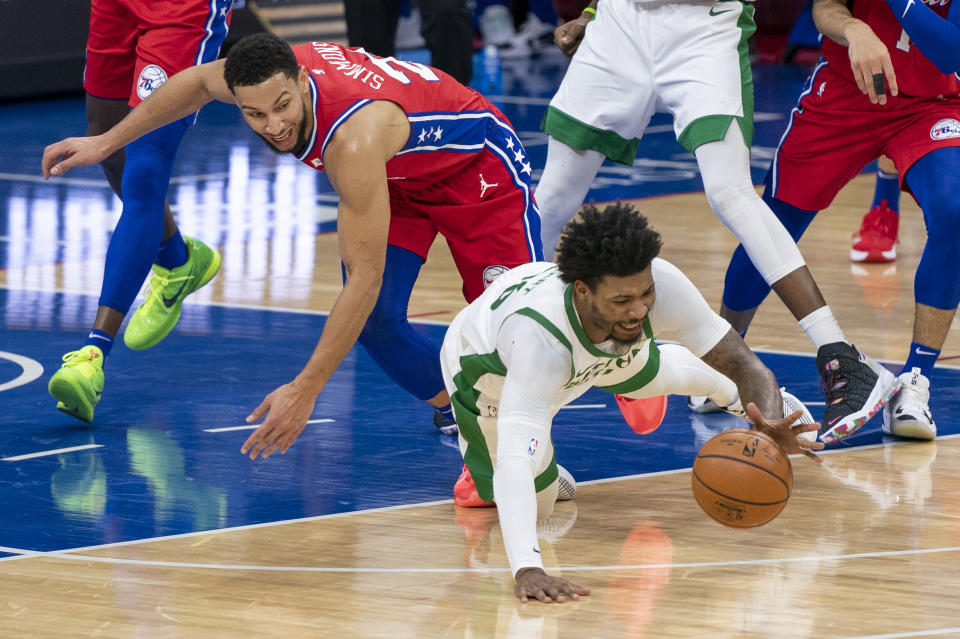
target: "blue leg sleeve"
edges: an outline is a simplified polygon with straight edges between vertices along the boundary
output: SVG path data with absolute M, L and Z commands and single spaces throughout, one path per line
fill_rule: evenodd
M 949 310 L 955 309 L 960 301 L 960 200 L 957 195 L 960 191 L 960 147 L 946 147 L 934 151 L 924 156 L 913 165 L 906 175 L 906 182 L 922 209 L 928 237 L 915 275 L 914 286 L 915 301 L 938 309 Z
M 439 347 L 413 328 L 407 318 L 409 298 L 423 262 L 420 256 L 408 250 L 388 245 L 383 281 L 377 302 L 362 331 L 359 341 L 374 360 L 389 377 L 402 388 L 421 400 L 428 400 L 444 390 L 439 357 Z
M 99 304 L 127 313 L 150 270 L 162 241 L 164 217 L 164 202 L 176 152 L 188 126 L 185 120 L 179 120 L 144 136 L 126 147 L 126 159 L 122 181 L 123 211 L 112 236 L 107 251 L 103 283 Z
M 758 307 L 769 293 L 771 289 L 754 266 L 742 245 L 736 248 L 726 273 L 723 297 L 723 304 L 728 308 L 735 311 L 743 311 Z M 817 213 L 816 211 L 806 211 L 774 198 L 770 194 L 770 176 L 768 172 L 763 199 L 796 242 L 798 241 Z

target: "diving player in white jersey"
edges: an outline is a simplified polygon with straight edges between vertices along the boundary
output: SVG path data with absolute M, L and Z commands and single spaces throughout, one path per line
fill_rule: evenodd
M 673 265 L 657 257 L 661 244 L 659 235 L 647 226 L 647 220 L 628 205 L 617 204 L 600 211 L 590 206 L 565 230 L 556 264 L 534 263 L 520 266 L 501 276 L 476 300 L 456 316 L 446 335 L 440 356 L 443 374 L 460 430 L 460 448 L 481 500 L 496 501 L 508 560 L 516 581 L 515 592 L 521 600 L 561 601 L 590 592 L 544 572 L 537 545 L 536 520 L 549 518 L 558 493 L 558 472 L 550 434 L 552 419 L 558 410 L 594 386 L 635 399 L 666 394 L 701 394 L 741 415 L 748 414 L 755 428 L 773 437 L 788 454 L 803 453 L 815 459 L 823 444 L 800 436 L 819 428 L 795 397 L 780 391 L 774 376 L 721 317 L 714 313 L 694 285 Z M 677 342 L 658 345 L 653 338 Z
M 818 350 L 817 367 L 831 394 L 824 417 L 823 441 L 835 442 L 849 435 L 881 409 L 899 385 L 894 375 L 850 345 L 806 266 L 794 240 L 754 189 L 750 172 L 750 146 L 753 135 L 753 84 L 747 42 L 755 30 L 753 3 L 736 0 L 604 0 L 598 10 L 595 0 L 582 16 L 556 29 L 555 38 L 562 51 L 573 57 L 559 89 L 551 101 L 541 126 L 549 136 L 547 161 L 535 195 L 540 208 L 544 255 L 549 260 L 562 228 L 580 207 L 604 158 L 632 166 L 640 140 L 657 107 L 672 113 L 677 140 L 697 158 L 708 202 L 720 220 L 737 236 L 762 278 L 776 291 Z

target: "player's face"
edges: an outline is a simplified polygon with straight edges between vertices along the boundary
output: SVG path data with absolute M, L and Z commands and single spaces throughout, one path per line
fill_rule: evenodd
M 649 267 L 639 273 L 622 277 L 608 275 L 602 278 L 592 290 L 583 282 L 578 281 L 574 284 L 576 295 L 583 300 L 581 319 L 588 336 L 591 340 L 597 343 L 611 339 L 622 345 L 631 344 L 643 338 L 643 320 L 648 314 L 654 303 L 656 295 L 651 269 Z
M 295 152 L 303 148 L 306 141 L 308 126 L 312 126 L 312 116 L 306 105 L 311 104 L 305 69 L 301 68 L 297 78 L 289 78 L 281 71 L 259 85 L 234 87 L 234 93 L 238 105 L 251 128 L 277 153 Z

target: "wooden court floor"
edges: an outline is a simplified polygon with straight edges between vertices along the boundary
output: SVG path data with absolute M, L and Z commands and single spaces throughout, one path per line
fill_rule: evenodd
M 603 638 L 674 637 L 840 638 L 947 637 L 960 635 L 956 594 L 960 589 L 960 441 L 950 436 L 931 443 L 899 443 L 827 453 L 821 466 L 795 458 L 795 492 L 783 514 L 769 525 L 753 530 L 728 529 L 707 519 L 691 499 L 689 470 L 582 484 L 574 502 L 559 504 L 555 516 L 542 530 L 545 563 L 554 571 L 594 591 L 579 602 L 549 605 L 515 601 L 494 510 L 456 510 L 450 501 L 201 533 L 59 553 L 38 553 L 0 560 L 0 637 L 416 637 Z M 814 224 L 800 247 L 848 336 L 875 357 L 902 361 L 910 341 L 913 272 L 925 238 L 919 212 L 905 195 L 897 265 L 851 266 L 846 252 L 872 188 L 871 178 L 861 177 Z M 735 241 L 710 213 L 702 193 L 644 199 L 637 203 L 665 238 L 664 256 L 685 270 L 715 308 L 719 303 L 723 273 Z M 232 298 L 232 283 L 249 276 L 233 268 L 225 247 L 224 269 L 207 295 L 209 301 L 295 308 L 329 308 L 339 287 L 339 269 L 333 235 L 317 236 L 318 267 L 311 278 L 272 279 L 267 269 L 262 301 Z M 448 321 L 463 304 L 457 276 L 442 241 L 436 244 L 413 296 L 410 315 Z M 778 300 L 768 300 L 747 337 L 752 347 L 810 352 L 812 347 Z M 955 332 L 942 350 L 947 359 L 960 354 Z M 938 422 L 955 422 L 957 414 L 937 414 Z

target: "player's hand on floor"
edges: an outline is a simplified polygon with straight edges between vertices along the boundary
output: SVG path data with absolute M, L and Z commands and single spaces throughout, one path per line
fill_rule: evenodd
M 587 16 L 581 15 L 581 16 L 558 27 L 554 30 L 554 41 L 556 45 L 566 57 L 571 57 L 576 52 L 583 37 L 586 26 L 591 19 Z
M 787 455 L 801 453 L 820 463 L 822 459 L 812 451 L 824 449 L 824 444 L 814 439 L 813 441 L 800 437 L 801 433 L 815 432 L 819 430 L 820 424 L 815 422 L 808 424 L 795 423 L 804 412 L 799 410 L 781 419 L 767 420 L 753 402 L 749 402 L 746 407 L 747 413 L 756 430 L 770 436 L 781 448 Z
M 539 568 L 522 568 L 517 572 L 514 592 L 521 602 L 527 602 L 531 597 L 546 603 L 575 600 L 582 596 L 590 594 L 590 590 L 576 585 L 563 578 L 550 576 Z
M 854 78 L 860 91 L 868 96 L 872 104 L 886 104 L 887 100 L 885 84 L 889 86 L 889 93 L 894 96 L 899 93 L 895 74 L 889 52 L 886 46 L 866 24 L 852 25 L 845 33 L 848 43 L 848 53 Z
M 249 453 L 250 459 L 256 459 L 259 453 L 265 459 L 278 450 L 284 454 L 302 431 L 314 409 L 318 394 L 304 387 L 295 380 L 278 388 L 268 395 L 261 403 L 245 420 L 251 424 L 266 414 L 266 419 L 246 440 L 241 449 L 242 454 Z
M 48 179 L 51 175 L 61 176 L 73 167 L 90 165 L 98 163 L 105 159 L 107 155 L 102 149 L 99 136 L 91 137 L 68 138 L 48 146 L 44 150 L 42 161 L 42 171 L 44 178 Z

